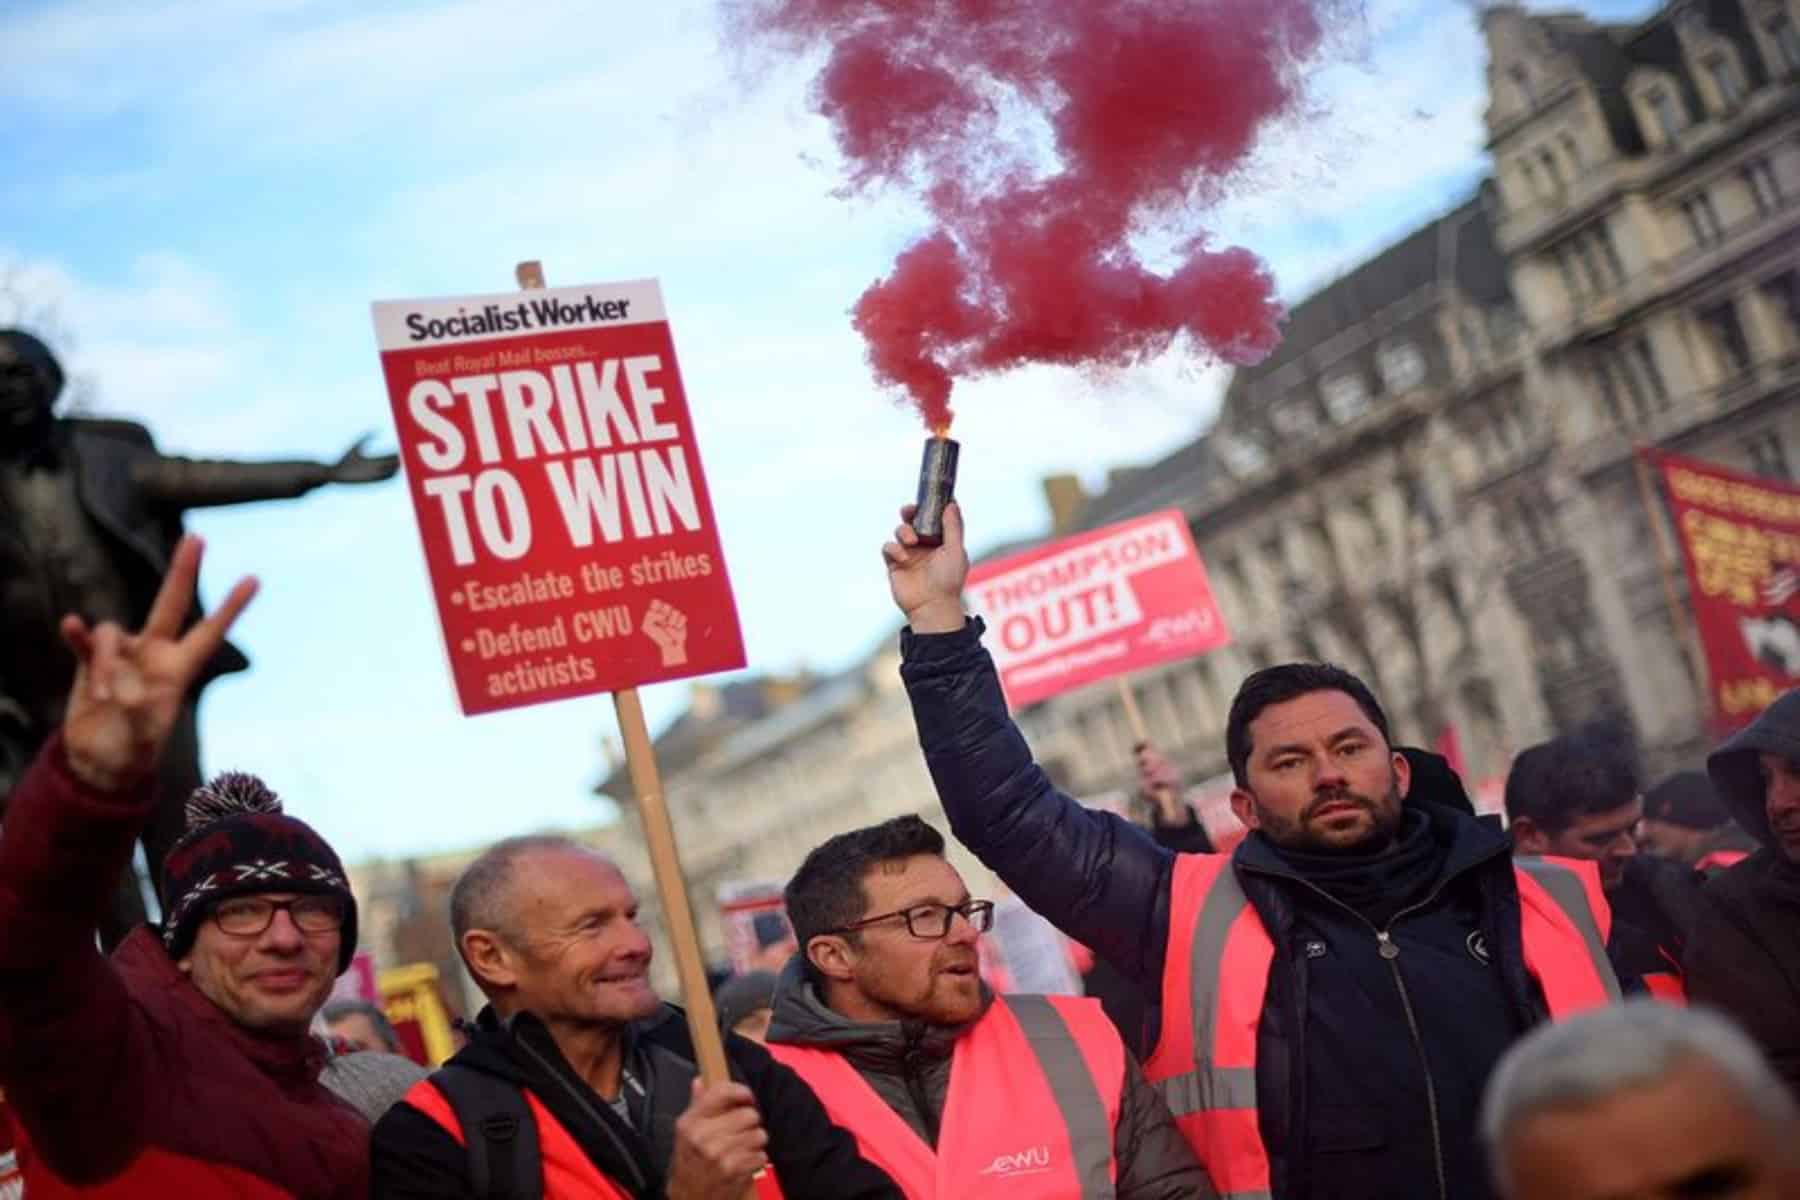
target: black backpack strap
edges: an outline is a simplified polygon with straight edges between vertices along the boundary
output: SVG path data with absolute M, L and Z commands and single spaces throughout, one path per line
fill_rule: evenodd
M 472 1194 L 485 1200 L 543 1200 L 541 1156 L 536 1122 L 529 1109 L 522 1089 L 517 1085 L 481 1071 L 452 1063 L 440 1068 L 430 1080 L 448 1100 L 462 1128 L 467 1151 Z

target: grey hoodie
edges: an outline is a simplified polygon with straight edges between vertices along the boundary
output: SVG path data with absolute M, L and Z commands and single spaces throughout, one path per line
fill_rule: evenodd
M 1777 698 L 1757 719 L 1709 756 L 1707 768 L 1717 794 L 1730 811 L 1738 824 L 1764 846 L 1773 846 L 1774 842 L 1765 804 L 1765 786 L 1760 773 L 1759 753 L 1772 753 L 1800 760 L 1800 689 L 1794 689 Z
M 903 1120 L 930 1145 L 936 1146 L 949 1084 L 951 1061 L 957 1040 L 970 1026 L 935 1026 L 919 1020 L 872 1023 L 854 1023 L 827 1007 L 805 975 L 800 955 L 788 962 L 777 989 L 769 1041 L 839 1052 Z M 1126 1051 L 1126 1074 L 1113 1143 L 1119 1173 L 1115 1193 L 1118 1200 L 1201 1200 L 1218 1195 L 1176 1126 L 1160 1093 L 1148 1084 L 1136 1059 Z M 983 1012 L 994 998 L 983 989 Z

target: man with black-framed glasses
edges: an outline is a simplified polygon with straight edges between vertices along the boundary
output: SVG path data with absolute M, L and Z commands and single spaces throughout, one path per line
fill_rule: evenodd
M 801 949 L 781 975 L 768 1050 L 810 1084 L 837 1123 L 852 1131 L 864 1156 L 886 1170 L 911 1200 L 944 1200 L 1003 1192 L 1011 1198 L 1116 1195 L 1121 1200 L 1164 1200 L 1215 1195 L 1207 1176 L 1097 1001 L 1070 997 L 993 995 L 980 982 L 978 941 L 993 923 L 993 902 L 974 898 L 944 855 L 944 837 L 915 815 L 833 837 L 811 852 L 785 890 L 786 908 Z

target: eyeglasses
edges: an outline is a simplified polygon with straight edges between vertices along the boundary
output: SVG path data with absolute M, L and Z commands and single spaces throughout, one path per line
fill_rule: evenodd
M 277 901 L 261 897 L 248 897 L 229 899 L 219 904 L 212 913 L 212 919 L 222 932 L 236 936 L 257 936 L 269 928 L 277 911 L 286 911 L 296 927 L 303 933 L 322 933 L 340 930 L 345 918 L 344 905 L 339 898 L 327 896 L 303 896 L 289 901 Z
M 829 932 L 848 933 L 873 924 L 899 918 L 903 920 L 910 935 L 921 940 L 940 940 L 949 935 L 954 915 L 962 915 L 977 933 L 986 933 L 993 925 L 994 902 L 985 900 L 972 900 L 957 907 L 934 902 L 922 903 L 906 909 L 867 918 Z

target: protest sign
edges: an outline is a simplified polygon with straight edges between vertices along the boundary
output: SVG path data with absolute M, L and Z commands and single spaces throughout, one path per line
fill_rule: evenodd
M 1070 537 L 1019 554 L 980 564 L 971 571 L 967 588 L 974 609 L 988 621 L 986 643 L 995 661 L 1010 704 L 1015 709 L 1099 680 L 1216 649 L 1231 640 L 1184 519 L 1178 510 L 1168 510 Z
M 1715 726 L 1722 732 L 1744 726 L 1783 692 L 1800 685 L 1800 490 L 1787 483 L 1745 475 L 1709 463 L 1655 452 L 1646 452 L 1662 473 L 1687 572 L 1691 608 L 1705 656 Z
M 734 975 L 760 969 L 779 970 L 787 955 L 795 948 L 794 935 L 785 913 L 782 882 L 777 881 L 730 882 L 719 885 L 717 894 L 727 958 Z
M 399 441 L 459 701 L 470 715 L 743 667 L 744 648 L 697 443 L 659 287 L 653 279 L 630 282 L 445 299 L 376 302 L 374 320 Z

